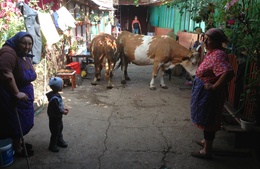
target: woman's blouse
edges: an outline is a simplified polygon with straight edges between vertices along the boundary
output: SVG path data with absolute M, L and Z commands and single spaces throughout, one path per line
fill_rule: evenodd
M 226 54 L 223 50 L 219 49 L 214 49 L 206 54 L 205 58 L 199 66 L 196 72 L 196 76 L 201 79 L 204 83 L 215 83 L 222 74 L 229 71 L 232 71 L 233 69 L 230 63 Z

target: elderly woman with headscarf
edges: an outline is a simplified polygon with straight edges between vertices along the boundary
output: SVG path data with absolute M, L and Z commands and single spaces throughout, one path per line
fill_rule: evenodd
M 25 150 L 21 144 L 21 140 L 22 136 L 27 134 L 34 125 L 34 108 L 33 104 L 34 100 L 34 90 L 33 86 L 31 82 L 36 79 L 36 74 L 33 68 L 31 59 L 32 55 L 28 53 L 31 52 L 33 44 L 33 39 L 31 35 L 25 32 L 19 32 L 11 38 L 7 40 L 3 46 L 0 50 L 0 109 L 1 107 L 0 116 L 0 139 L 12 138 L 13 142 L 13 147 L 15 151 L 15 156 L 22 157 L 26 156 Z M 27 152 L 29 156 L 33 155 L 32 144 L 26 144 Z M 21 132 L 20 127 L 22 130 Z
M 198 158 L 211 159 L 212 157 L 212 147 L 213 141 L 215 137 L 216 132 L 221 129 L 221 117 L 223 110 L 225 100 L 227 96 L 227 92 L 228 82 L 233 78 L 234 74 L 233 69 L 224 50 L 222 46 L 223 44 L 228 42 L 228 38 L 221 29 L 211 28 L 205 34 L 204 40 L 205 46 L 207 53 L 204 59 L 197 69 L 192 90 L 191 103 L 191 119 L 195 126 L 203 130 L 204 139 L 195 142 L 204 148 L 197 152 L 192 152 L 191 155 Z

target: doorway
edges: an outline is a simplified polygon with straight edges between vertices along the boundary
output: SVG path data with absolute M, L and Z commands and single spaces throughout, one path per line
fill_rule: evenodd
M 148 23 L 147 12 L 148 6 L 144 6 L 126 5 L 119 5 L 117 8 L 117 10 L 115 12 L 116 17 L 119 21 L 121 28 L 121 30 L 126 30 L 132 32 L 132 28 L 131 25 L 133 20 L 135 16 L 137 16 L 140 23 L 141 24 L 142 34 L 147 35 L 147 29 Z

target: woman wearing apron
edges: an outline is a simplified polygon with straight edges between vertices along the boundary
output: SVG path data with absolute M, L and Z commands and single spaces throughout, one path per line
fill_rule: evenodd
M 191 98 L 191 119 L 195 126 L 202 130 L 204 138 L 195 142 L 201 146 L 202 146 L 202 150 L 190 153 L 192 156 L 197 158 L 210 159 L 212 158 L 212 148 L 215 137 L 216 132 L 221 129 L 221 119 L 225 101 L 227 97 L 228 84 L 233 77 L 234 76 L 234 72 L 223 47 L 222 48 L 222 44 L 228 42 L 228 38 L 221 29 L 215 28 L 211 28 L 205 33 L 204 42 L 207 53 L 205 57 L 200 65 L 196 71 L 196 75 L 194 81 Z
M 16 112 L 18 113 L 23 135 L 26 135 L 34 125 L 34 108 L 33 104 L 34 100 L 34 90 L 33 86 L 31 82 L 36 79 L 36 74 L 33 68 L 30 57 L 33 57 L 29 53 L 32 49 L 33 43 L 33 39 L 31 35 L 25 32 L 19 32 L 11 38 L 7 40 L 3 46 L 0 50 L 0 109 L 1 107 L 0 116 L 0 139 L 12 138 L 13 142 L 13 147 L 15 151 L 15 156 L 22 157 L 26 155 L 24 150 L 21 144 L 21 135 L 19 123 Z M 26 144 L 29 156 L 32 156 L 34 152 L 31 144 Z

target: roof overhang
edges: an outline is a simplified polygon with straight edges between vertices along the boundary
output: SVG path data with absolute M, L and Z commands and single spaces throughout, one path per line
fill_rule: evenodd
M 113 6 L 113 0 L 92 0 L 94 3 L 98 5 L 100 10 L 116 10 Z

